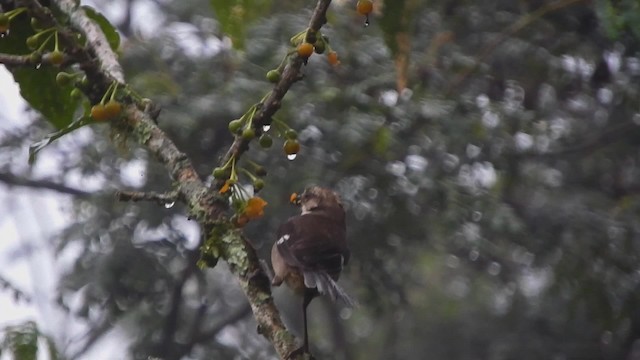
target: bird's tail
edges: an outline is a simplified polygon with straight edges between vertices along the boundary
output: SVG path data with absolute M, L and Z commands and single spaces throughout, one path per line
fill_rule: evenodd
M 304 272 L 304 278 L 305 286 L 309 288 L 317 288 L 320 293 L 323 294 L 329 295 L 334 302 L 339 299 L 346 305 L 350 307 L 357 307 L 357 302 L 350 297 L 326 272 L 322 271 L 323 272 Z

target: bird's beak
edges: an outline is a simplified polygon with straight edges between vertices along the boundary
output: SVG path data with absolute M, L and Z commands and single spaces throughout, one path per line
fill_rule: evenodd
M 293 205 L 299 206 L 301 201 L 301 197 L 300 195 L 296 193 L 292 193 L 290 196 L 290 203 L 295 204 Z

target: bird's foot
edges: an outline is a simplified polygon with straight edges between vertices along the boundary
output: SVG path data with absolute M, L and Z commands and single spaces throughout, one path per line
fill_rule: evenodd
M 301 346 L 301 347 L 294 350 L 289 353 L 286 358 L 288 360 L 298 359 L 311 360 L 316 360 L 313 356 L 305 346 Z

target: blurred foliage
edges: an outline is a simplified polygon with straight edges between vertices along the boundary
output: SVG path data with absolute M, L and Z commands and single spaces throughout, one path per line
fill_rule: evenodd
M 215 13 L 217 20 L 221 27 L 224 34 L 230 37 L 234 48 L 243 50 L 246 32 L 250 25 L 255 21 L 263 16 L 269 9 L 271 5 L 271 1 L 267 0 L 211 0 L 210 3 Z
M 20 92 L 23 98 L 36 110 L 42 113 L 55 127 L 60 129 L 69 125 L 73 119 L 74 114 L 79 103 L 78 99 L 73 99 L 70 94 L 73 88 L 71 84 L 64 86 L 58 86 L 56 82 L 56 76 L 60 69 L 55 66 L 37 64 L 35 68 L 15 67 L 9 69 L 20 86 Z M 28 55 L 33 52 L 26 44 L 26 39 L 34 34 L 27 16 L 23 14 L 14 18 L 11 22 L 10 36 L 0 37 L 0 52 L 17 55 Z M 50 40 L 43 50 L 52 51 L 54 41 Z
M 2 341 L 0 344 L 0 356 L 7 352 L 15 359 L 24 360 L 34 360 L 38 359 L 38 352 L 40 347 L 38 343 L 39 340 L 44 340 L 44 344 L 48 351 L 48 358 L 52 360 L 59 359 L 54 345 L 47 337 L 41 334 L 34 322 L 28 322 L 14 326 L 8 326 L 0 331 L 0 336 L 2 336 Z
M 334 1 L 325 33 L 340 56 L 341 66 L 330 66 L 323 55 L 313 55 L 276 117 L 297 129 L 303 150 L 295 161 L 288 161 L 278 146 L 265 151 L 253 145 L 246 156 L 269 170 L 262 195 L 268 203 L 265 218 L 246 227 L 248 237 L 266 260 L 278 224 L 296 211 L 287 206 L 289 194 L 315 182 L 340 191 L 349 212 L 348 227 L 352 259 L 341 281 L 363 306 L 352 311 L 319 300 L 310 307 L 314 351 L 320 358 L 349 359 L 452 359 L 634 359 L 640 348 L 640 231 L 638 193 L 640 186 L 640 111 L 639 107 L 640 59 L 636 1 L 487 1 L 480 4 L 464 1 L 413 2 L 408 0 L 377 8 L 368 28 L 354 9 L 355 1 Z M 197 231 L 179 206 L 165 208 L 143 203 L 116 203 L 110 195 L 74 201 L 74 223 L 58 236 L 59 252 L 77 249 L 78 259 L 60 286 L 59 303 L 90 324 L 90 339 L 98 338 L 116 324 L 127 329 L 133 357 L 266 359 L 275 356 L 269 344 L 256 333 L 241 293 L 222 265 L 203 272 L 191 268 Z M 269 7 L 260 1 L 213 2 L 259 12 L 254 21 L 243 22 L 242 32 L 224 26 L 231 18 L 215 19 L 204 2 L 156 2 L 164 17 L 151 36 L 123 39 L 122 61 L 133 88 L 162 105 L 159 124 L 193 161 L 203 178 L 207 177 L 232 140 L 226 123 L 239 117 L 271 88 L 263 75 L 278 64 L 289 49 L 288 38 L 305 28 L 312 5 L 305 1 L 274 0 Z M 171 185 L 165 171 L 141 149 L 112 146 L 103 127 L 83 128 L 61 152 L 60 182 L 73 173 L 97 180 L 107 190 L 132 188 L 161 192 Z M 295 331 L 301 328 L 298 300 L 278 289 L 278 304 Z M 393 40 L 399 31 L 407 34 L 405 87 L 401 86 Z M 402 4 L 412 4 L 410 22 L 398 28 L 388 15 Z M 243 51 L 234 50 L 225 34 L 244 37 Z M 4 137 L 3 151 L 21 145 L 17 137 Z M 32 137 L 42 134 L 43 122 L 35 122 Z

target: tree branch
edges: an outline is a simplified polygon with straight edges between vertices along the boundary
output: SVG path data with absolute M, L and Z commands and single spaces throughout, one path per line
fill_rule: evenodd
M 279 81 L 263 102 L 261 107 L 253 118 L 253 123 L 256 130 L 256 134 L 260 135 L 263 125 L 271 123 L 271 117 L 280 109 L 282 100 L 288 91 L 294 83 L 302 78 L 301 69 L 303 64 L 305 64 L 305 60 L 300 57 L 295 57 L 284 70 Z M 308 28 L 317 33 L 327 21 L 325 16 L 332 0 L 319 0 L 314 10 L 309 23 Z M 245 140 L 240 136 L 236 136 L 233 143 L 219 164 L 224 164 L 232 157 L 239 158 L 248 148 L 249 141 Z M 221 186 L 221 180 L 216 183 Z
M 0 181 L 10 186 L 19 186 L 42 190 L 52 190 L 61 193 L 81 197 L 88 197 L 94 195 L 94 194 L 79 189 L 73 188 L 47 180 L 38 180 L 28 179 L 8 173 L 0 173 Z
M 145 192 L 123 191 L 117 191 L 116 194 L 116 198 L 120 201 L 131 201 L 135 202 L 142 201 L 152 201 L 165 206 L 175 203 L 178 197 L 178 192 L 172 191 L 167 193 Z
M 206 239 L 213 238 L 218 241 L 220 257 L 228 263 L 231 271 L 237 278 L 248 299 L 260 332 L 272 343 L 280 356 L 285 359 L 296 347 L 295 339 L 284 326 L 273 300 L 269 280 L 262 269 L 256 252 L 245 238 L 224 219 L 224 213 L 228 207 L 228 202 L 215 191 L 211 191 L 198 176 L 191 162 L 153 121 L 153 114 L 145 110 L 149 106 L 141 106 L 136 99 L 128 98 L 122 112 L 123 119 L 111 122 L 113 129 L 148 149 L 167 170 L 174 182 L 178 198 L 186 204 L 192 218 L 196 219 L 202 227 Z M 79 46 L 73 39 L 74 34 L 69 31 L 61 34 L 71 58 L 79 62 L 91 85 L 87 95 L 96 104 L 114 80 L 124 83 L 122 70 L 100 29 L 73 0 L 53 0 L 52 4 L 68 15 L 73 29 L 85 35 L 87 42 L 87 47 Z M 253 120 L 258 131 L 280 107 L 281 101 L 293 83 L 301 78 L 300 71 L 304 60 L 295 56 L 284 71 L 280 81 L 266 99 Z M 326 14 L 331 0 L 319 0 L 309 23 L 309 28 L 317 32 L 326 21 Z M 222 165 L 232 156 L 238 158 L 248 147 L 248 142 L 237 137 L 221 161 Z M 57 21 L 47 10 L 33 4 L 32 10 L 38 11 L 41 17 L 49 14 L 49 22 Z

